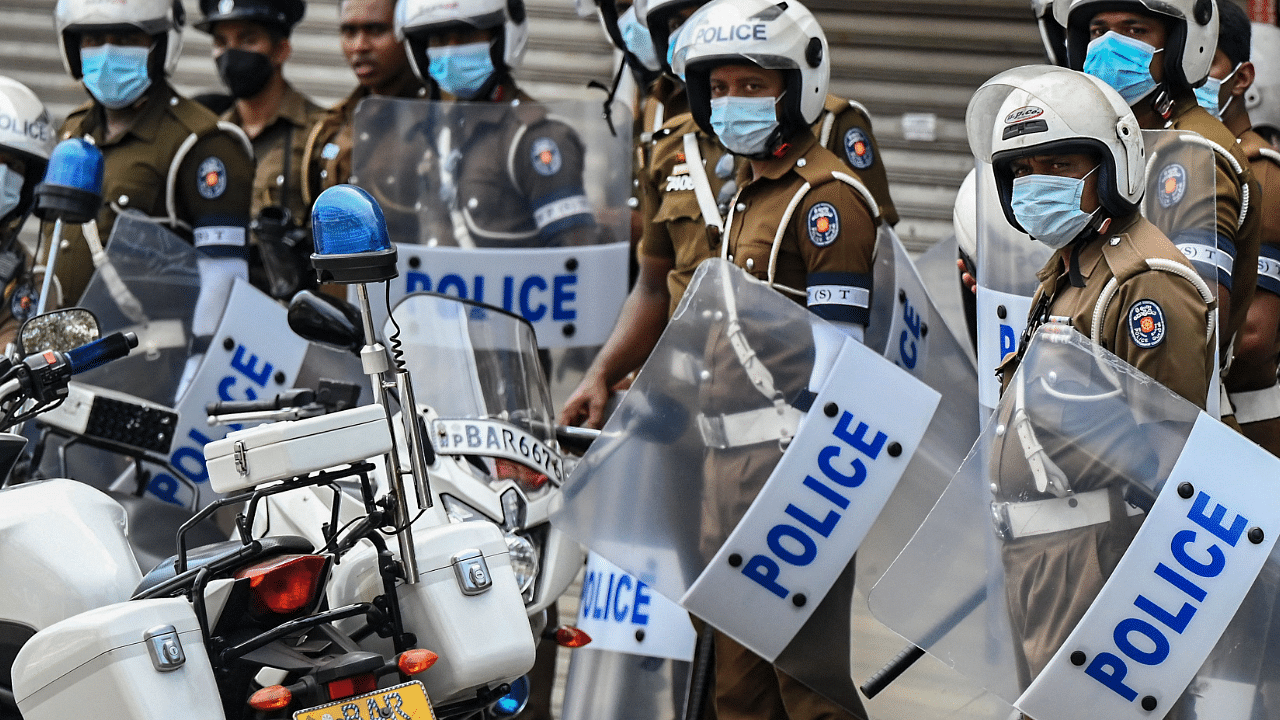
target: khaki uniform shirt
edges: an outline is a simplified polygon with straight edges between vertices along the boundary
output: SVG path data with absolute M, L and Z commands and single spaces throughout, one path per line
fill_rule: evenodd
M 166 83 L 158 83 L 147 92 L 144 108 L 131 127 L 117 138 L 107 140 L 104 110 L 93 100 L 72 112 L 63 124 L 59 138 L 87 136 L 101 149 L 104 157 L 103 205 L 96 220 L 101 241 L 107 243 L 117 215 L 129 209 L 166 223 L 172 231 L 210 252 L 245 254 L 246 230 L 249 223 L 254 164 L 243 136 L 219 127 L 217 117 L 201 105 L 180 96 Z M 56 271 L 65 305 L 79 299 L 93 271 L 89 249 L 78 227 L 64 227 L 64 240 Z M 182 157 L 175 172 L 171 173 L 173 162 L 182 146 L 194 135 L 196 139 Z
M 798 300 L 806 297 L 809 308 L 824 319 L 863 324 L 867 323 L 876 222 L 868 203 L 857 190 L 834 176 L 848 170 L 838 158 L 821 146 L 811 134 L 805 133 L 785 152 L 782 169 L 755 179 L 749 178 L 750 166 L 744 166 L 738 178 L 740 187 L 726 223 L 725 238 L 729 260 Z M 789 217 L 784 216 L 789 205 L 807 183 L 809 187 Z M 857 305 L 856 292 L 834 289 L 861 288 L 868 292 Z M 807 292 L 810 287 L 825 287 L 825 293 Z
M 329 187 L 349 182 L 352 174 L 353 122 L 356 108 L 360 101 L 373 93 L 359 85 L 348 97 L 330 109 L 327 113 L 313 128 L 303 147 L 307 162 L 299 167 L 302 177 L 299 181 L 304 205 L 309 208 L 320 193 Z M 426 97 L 426 89 L 411 71 L 406 70 L 404 75 L 388 95 L 389 97 L 412 98 Z
M 1231 300 L 1230 317 L 1226 319 L 1224 342 L 1233 337 L 1243 325 L 1256 284 L 1257 262 L 1261 238 L 1260 188 L 1249 167 L 1248 160 L 1238 146 L 1232 133 L 1219 121 L 1198 105 L 1192 95 L 1175 104 L 1169 128 L 1196 132 L 1227 150 L 1244 170 L 1243 174 L 1237 173 L 1230 162 L 1215 152 L 1217 205 L 1216 225 L 1219 236 L 1234 245 L 1234 259 L 1231 277 Z M 1241 225 L 1239 221 L 1246 185 L 1249 195 L 1245 222 Z M 1175 243 L 1181 242 L 1174 236 Z
M 325 110 L 292 87 L 286 87 L 276 118 L 272 119 L 252 142 L 256 164 L 251 210 L 254 217 L 266 206 L 285 206 L 296 223 L 307 224 L 310 208 L 304 201 L 299 169 L 304 168 L 306 161 L 304 153 L 308 136 L 314 125 L 327 116 Z M 244 125 L 234 104 L 221 118 L 238 126 Z
M 465 113 L 446 121 L 450 130 L 450 153 L 458 157 L 453 168 L 454 188 L 446 190 L 455 212 L 460 214 L 471 239 L 477 247 L 520 247 L 570 244 L 571 230 L 595 225 L 583 182 L 585 147 L 575 131 L 566 124 L 548 117 L 546 108 L 522 93 L 514 103 L 466 104 Z

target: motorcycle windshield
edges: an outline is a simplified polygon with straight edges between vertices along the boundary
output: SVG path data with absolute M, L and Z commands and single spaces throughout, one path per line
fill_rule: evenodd
M 104 335 L 118 331 L 131 331 L 137 334 L 140 345 L 126 357 L 80 375 L 77 380 L 88 384 L 108 387 L 164 405 L 172 405 L 188 358 L 191 353 L 192 322 L 201 286 L 197 253 L 191 245 L 157 223 L 126 212 L 118 218 L 106 247 L 106 262 L 97 268 L 79 303 L 97 314 Z
M 436 292 L 501 307 L 534 323 L 542 348 L 595 347 L 608 338 L 628 288 L 631 178 L 629 132 L 612 133 L 597 102 L 540 103 L 525 98 L 514 103 L 443 102 L 370 97 L 356 108 L 352 182 L 371 192 L 382 207 L 391 239 L 397 244 L 400 276 L 390 283 L 391 305 L 412 292 Z M 621 108 L 613 116 L 630 117 Z
M 868 596 L 873 614 L 889 627 L 1037 720 L 1083 720 L 1095 718 L 1248 717 L 1264 675 L 1278 569 L 1271 528 L 1280 529 L 1280 515 L 1273 504 L 1258 505 L 1256 498 L 1274 496 L 1280 461 L 1069 328 L 1051 324 L 1040 329 L 977 444 L 917 533 Z
M 663 335 L 628 392 L 564 486 L 564 506 L 551 519 L 563 531 L 779 667 L 809 687 L 849 709 L 860 705 L 849 667 L 852 556 L 917 453 L 939 403 L 938 394 L 861 343 L 729 263 L 714 258 L 701 264 Z
M 550 395 L 532 327 L 525 320 L 496 308 L 443 295 L 416 292 L 397 303 L 384 329 L 393 353 L 416 380 L 415 396 L 420 406 L 429 406 L 441 420 L 494 420 L 517 428 L 554 448 L 555 428 Z M 439 447 L 439 437 L 432 440 Z

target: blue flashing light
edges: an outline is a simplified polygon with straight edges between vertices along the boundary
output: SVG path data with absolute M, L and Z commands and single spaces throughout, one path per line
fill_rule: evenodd
M 81 138 L 69 138 L 58 143 L 51 154 L 43 182 L 48 186 L 77 190 L 89 193 L 95 196 L 101 196 L 104 171 L 104 160 L 101 151 L 94 145 Z
M 509 693 L 496 701 L 492 708 L 494 714 L 503 717 L 513 717 L 520 713 L 528 703 L 530 692 L 528 676 L 522 676 L 511 683 L 511 689 Z
M 388 251 L 392 248 L 383 213 L 377 202 L 367 191 L 352 185 L 338 185 L 323 191 L 315 201 L 312 212 L 312 220 L 315 254 L 323 256 L 334 255 L 351 255 Z

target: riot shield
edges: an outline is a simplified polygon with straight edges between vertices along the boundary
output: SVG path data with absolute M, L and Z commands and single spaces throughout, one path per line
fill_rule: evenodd
M 1256 499 L 1275 495 L 1278 460 L 1067 327 L 1051 324 L 1040 329 L 977 444 L 921 528 L 870 594 L 871 610 L 883 623 L 1037 720 L 1080 720 L 1101 718 L 1250 718 L 1263 662 L 1263 634 L 1277 588 L 1274 543 L 1280 528 L 1280 508 Z
M 224 436 L 239 426 L 209 426 L 205 405 L 220 400 L 257 400 L 294 386 L 309 345 L 288 328 L 285 308 L 245 282 L 237 281 L 227 299 L 214 333 L 201 341 L 193 336 L 193 319 L 201 289 L 199 254 L 193 246 L 152 221 L 125 213 L 118 218 L 106 249 L 106 260 L 95 272 L 79 304 L 96 312 L 104 332 L 133 331 L 139 335 L 139 346 L 127 357 L 76 377 L 83 384 L 119 391 L 175 409 L 178 417 L 168 449 L 142 466 L 150 476 L 145 491 L 169 503 L 197 508 L 217 497 L 209 487 L 203 445 Z M 120 473 L 121 467 L 92 459 L 77 465 L 73 476 L 85 480 L 100 472 Z M 131 475 L 115 480 L 118 487 L 132 489 L 137 480 Z
M 1037 283 L 1036 273 L 1045 265 L 1052 254 L 1051 249 L 1012 227 L 1003 211 L 991 166 L 976 160 L 977 274 L 976 308 L 977 326 L 978 399 L 986 414 L 997 405 L 1000 394 L 1000 385 L 994 370 L 1005 355 L 1016 350 L 1026 325 Z
M 630 159 L 629 136 L 612 134 L 596 102 L 514 103 L 439 102 L 368 97 L 355 111 L 354 182 L 372 193 L 383 208 L 391 238 L 399 247 L 400 277 L 391 283 L 391 303 L 413 291 L 433 291 L 499 306 L 532 322 L 543 348 L 599 346 L 611 331 L 628 286 Z
M 653 588 L 821 694 L 848 708 L 860 705 L 849 669 L 850 559 L 912 459 L 937 408 L 938 394 L 871 350 L 728 263 L 713 259 L 703 263 L 652 354 L 623 400 L 563 488 L 566 502 L 551 521 L 632 575 L 652 578 Z
M 866 331 L 866 345 L 940 394 L 941 400 L 929 431 L 877 522 L 859 552 L 858 573 L 862 586 L 869 588 L 897 555 L 939 497 L 953 473 L 967 455 L 981 429 L 975 412 L 978 377 L 968 354 L 950 331 L 915 265 L 892 228 L 884 224 L 878 231 L 870 321 Z M 956 275 L 953 260 L 950 274 Z

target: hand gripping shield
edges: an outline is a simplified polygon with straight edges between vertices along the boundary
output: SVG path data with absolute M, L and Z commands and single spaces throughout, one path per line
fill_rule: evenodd
M 921 444 L 939 401 L 936 393 L 824 321 L 729 264 L 715 259 L 704 262 L 653 353 L 618 409 L 564 486 L 565 504 L 551 521 L 632 575 L 653 578 L 653 587 L 807 685 L 846 707 L 859 706 L 849 669 L 851 558 Z
M 870 594 L 871 611 L 890 627 L 1037 720 L 1083 720 L 1087 718 L 1250 718 L 1265 656 L 1278 568 L 1272 552 L 1280 525 L 1280 510 L 1255 500 L 1276 493 L 1277 460 L 1176 395 L 1064 326 L 1050 325 L 1038 330 L 1018 371 L 974 449 L 916 535 Z
M 628 288 L 630 161 L 629 135 L 613 135 L 596 102 L 447 103 L 369 97 L 360 103 L 355 114 L 354 182 L 377 198 L 398 251 L 399 277 L 390 284 L 391 304 L 412 291 L 431 291 L 500 307 L 533 322 L 542 347 L 594 347 L 607 339 Z

